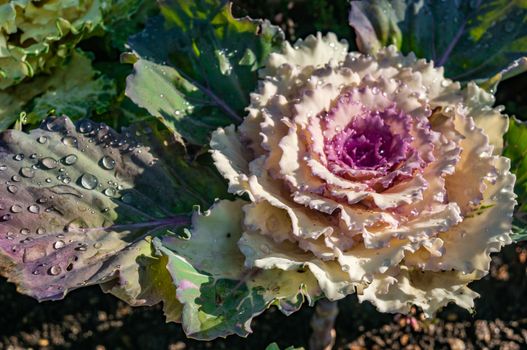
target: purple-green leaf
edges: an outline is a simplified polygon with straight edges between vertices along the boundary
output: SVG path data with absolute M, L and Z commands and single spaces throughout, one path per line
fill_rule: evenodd
M 210 168 L 191 160 L 185 160 L 181 147 L 170 137 L 154 128 L 138 128 L 117 133 L 105 125 L 83 120 L 75 125 L 67 117 L 53 118 L 29 133 L 8 130 L 0 134 L 0 272 L 18 285 L 19 291 L 41 300 L 60 299 L 70 290 L 90 284 L 105 283 L 114 294 L 127 293 L 130 299 L 136 298 L 147 285 L 134 271 L 140 268 L 143 257 L 152 257 L 151 238 L 174 233 L 181 226 L 189 222 L 188 216 L 194 204 L 208 206 L 215 197 L 223 196 L 224 184 Z M 198 189 L 207 189 L 201 194 Z

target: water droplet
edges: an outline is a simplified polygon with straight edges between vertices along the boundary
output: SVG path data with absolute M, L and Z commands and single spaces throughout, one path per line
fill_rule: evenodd
M 8 168 L 7 167 L 6 165 L 0 165 L 0 171 L 4 171 Z
M 114 197 L 116 195 L 116 191 L 112 188 L 106 188 L 103 192 L 106 196 L 110 197 Z
M 25 177 L 28 178 L 33 178 L 35 175 L 35 171 L 32 169 L 28 167 L 22 167 L 20 170 L 20 174 Z
M 17 175 L 13 175 L 11 178 L 12 181 L 15 182 L 20 182 L 21 180 L 21 178 Z
M 101 167 L 102 167 L 107 170 L 111 170 L 115 168 L 115 165 L 116 163 L 114 159 L 108 156 L 105 156 L 101 158 L 100 163 Z
M 87 133 L 92 131 L 93 129 L 93 125 L 91 121 L 87 120 L 84 120 L 80 122 L 79 127 L 79 131 L 82 133 Z
M 77 155 L 71 154 L 63 158 L 63 163 L 66 165 L 72 165 L 76 163 L 78 159 Z
M 48 170 L 54 169 L 58 166 L 58 162 L 54 159 L 49 157 L 47 157 L 40 160 L 40 164 L 43 165 L 41 166 Z
M 87 246 L 86 244 L 82 244 L 74 249 L 77 251 L 85 251 L 87 250 Z
M 129 193 L 125 193 L 121 198 L 121 200 L 125 203 L 129 204 L 133 202 L 133 199 L 131 194 Z
M 63 240 L 59 240 L 57 241 L 53 244 L 53 248 L 56 249 L 60 249 L 64 247 L 65 246 L 65 242 Z
M 22 207 L 20 205 L 16 204 L 11 206 L 10 211 L 13 213 L 20 213 L 22 211 Z
M 67 136 L 62 139 L 62 143 L 66 145 L 67 146 L 73 147 L 77 147 L 78 146 L 78 142 L 77 138 L 71 136 Z
M 98 183 L 98 179 L 93 175 L 88 173 L 86 173 L 82 175 L 80 179 L 81 186 L 85 188 L 85 189 L 92 190 L 97 187 Z
M 39 235 L 45 234 L 46 233 L 46 229 L 42 227 L 38 227 L 40 228 L 37 228 L 36 233 Z
M 61 273 L 62 269 L 57 265 L 55 265 L 51 267 L 48 271 L 49 274 L 52 275 L 57 275 Z
M 37 138 L 37 142 L 41 144 L 45 144 L 47 142 L 48 138 L 45 136 L 41 136 Z
M 22 235 L 26 235 L 30 233 L 29 229 L 27 228 L 22 228 L 20 231 L 20 232 Z
M 100 249 L 102 247 L 102 243 L 101 242 L 98 242 L 94 243 L 93 247 L 96 249 Z
M 38 214 L 40 211 L 40 207 L 37 205 L 32 205 L 28 207 L 28 211 L 34 214 Z
M 11 215 L 10 214 L 6 214 L 1 217 L 1 221 L 9 221 L 11 219 Z
M 16 161 L 20 161 L 24 159 L 24 154 L 20 153 L 15 155 L 14 154 L 13 159 Z

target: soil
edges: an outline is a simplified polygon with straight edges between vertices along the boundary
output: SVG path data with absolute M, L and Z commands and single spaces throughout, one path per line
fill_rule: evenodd
M 270 309 L 253 322 L 253 334 L 246 338 L 233 336 L 210 342 L 200 342 L 186 339 L 179 324 L 166 324 L 160 306 L 133 308 L 94 286 L 74 291 L 63 301 L 41 303 L 17 293 L 14 286 L 0 278 L 0 349 L 159 349 L 181 350 L 216 349 L 264 349 L 270 342 L 277 342 L 282 349 L 290 345 L 307 347 L 310 331 L 309 321 L 314 309 L 307 307 L 287 318 L 275 309 Z M 339 302 L 340 312 L 336 322 L 337 338 L 336 349 L 424 349 L 487 349 L 508 350 L 527 349 L 527 241 L 506 247 L 501 253 L 494 255 L 490 275 L 471 286 L 482 295 L 477 301 L 473 315 L 451 304 L 433 320 L 422 320 L 418 311 L 411 317 L 378 313 L 370 303 L 359 304 L 354 296 Z M 329 28 L 331 22 L 343 24 L 330 28 L 352 41 L 352 34 L 346 24 L 347 11 L 337 4 L 326 7 L 324 0 L 308 1 L 301 6 L 285 1 L 235 0 L 235 13 L 269 18 L 283 27 L 289 38 L 301 37 L 308 33 Z M 507 105 L 507 109 L 520 114 L 527 109 L 526 95 L 517 93 L 519 86 L 525 86 L 527 79 L 525 75 L 501 85 L 498 94 L 498 103 Z

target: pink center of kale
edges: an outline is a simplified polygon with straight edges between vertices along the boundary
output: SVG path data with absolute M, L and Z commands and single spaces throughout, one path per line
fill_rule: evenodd
M 359 115 L 349 115 L 349 122 L 341 131 L 337 128 L 333 130 L 331 138 L 325 140 L 325 151 L 330 168 L 336 169 L 338 173 L 345 171 L 362 171 L 373 172 L 377 175 L 383 175 L 408 158 L 409 153 L 413 151 L 411 144 L 413 139 L 410 133 L 412 122 L 411 117 L 399 111 L 394 106 L 381 111 L 372 111 L 362 108 Z M 339 112 L 338 118 L 342 118 L 341 105 L 337 105 L 326 117 L 331 118 Z M 348 100 L 344 100 L 348 103 L 354 103 Z

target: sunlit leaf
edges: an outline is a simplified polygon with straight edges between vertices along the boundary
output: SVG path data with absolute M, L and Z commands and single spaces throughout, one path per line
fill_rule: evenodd
M 134 63 L 134 72 L 127 80 L 127 94 L 134 102 L 162 120 L 171 130 L 192 143 L 199 144 L 208 143 L 208 133 L 216 128 L 233 122 L 240 122 L 245 113 L 244 109 L 249 103 L 249 93 L 255 89 L 258 78 L 257 72 L 272 51 L 280 47 L 283 37 L 283 33 L 267 21 L 233 18 L 229 4 L 218 0 L 199 0 L 195 1 L 176 0 L 161 2 L 162 17 L 153 18 L 147 25 L 144 31 L 132 37 L 129 43 L 135 57 L 125 56 L 125 60 Z

